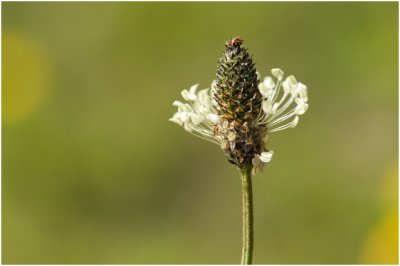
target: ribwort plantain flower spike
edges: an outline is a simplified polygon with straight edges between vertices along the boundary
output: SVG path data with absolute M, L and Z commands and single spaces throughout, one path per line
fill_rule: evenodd
M 226 49 L 219 61 L 217 68 L 216 80 L 212 82 L 211 89 L 204 89 L 197 92 L 198 84 L 194 85 L 188 90 L 182 90 L 182 96 L 186 103 L 176 101 L 172 104 L 179 109 L 170 120 L 184 127 L 186 131 L 220 146 L 228 158 L 228 161 L 234 164 L 240 169 L 251 167 L 253 175 L 262 171 L 266 163 L 271 161 L 273 152 L 266 147 L 269 134 L 290 128 L 294 128 L 299 122 L 299 117 L 307 111 L 308 105 L 307 86 L 300 82 L 292 75 L 284 78 L 284 72 L 278 68 L 271 69 L 271 76 L 267 76 L 261 81 L 251 57 L 246 49 L 242 47 L 243 39 L 238 36 L 225 43 Z
M 293 75 L 284 79 L 284 73 L 281 69 L 275 68 L 271 70 L 271 76 L 266 76 L 262 82 L 250 55 L 242 45 L 244 40 L 238 36 L 225 43 L 226 49 L 218 63 L 216 77 L 209 88 L 197 91 L 198 85 L 194 85 L 188 90 L 182 90 L 182 96 L 185 102 L 176 101 L 172 104 L 179 109 L 170 120 L 184 127 L 184 129 L 194 135 L 219 145 L 226 155 L 229 162 L 237 166 L 241 172 L 242 190 L 243 228 L 243 239 L 241 264 L 251 264 L 254 242 L 253 201 L 251 176 L 262 171 L 266 163 L 270 162 L 274 152 L 266 147 L 269 134 L 289 128 L 293 128 L 299 123 L 299 117 L 307 111 L 308 105 L 307 87 L 302 83 L 297 81 Z

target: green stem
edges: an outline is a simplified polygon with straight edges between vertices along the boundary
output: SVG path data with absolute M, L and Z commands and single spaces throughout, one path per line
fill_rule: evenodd
M 254 235 L 253 212 L 253 202 L 252 189 L 251 170 L 252 168 L 251 165 L 241 170 L 242 190 L 242 204 L 243 226 L 243 239 L 242 252 L 241 263 L 242 265 L 247 264 L 252 264 L 252 256 L 254 244 Z

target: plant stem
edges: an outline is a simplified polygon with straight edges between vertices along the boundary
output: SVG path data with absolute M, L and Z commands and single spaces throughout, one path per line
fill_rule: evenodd
M 252 166 L 250 165 L 245 168 L 241 170 L 242 190 L 242 198 L 243 232 L 243 237 L 242 252 L 241 263 L 242 265 L 247 264 L 252 264 L 252 256 L 254 244 L 254 235 L 253 212 L 253 204 L 252 187 L 251 172 Z

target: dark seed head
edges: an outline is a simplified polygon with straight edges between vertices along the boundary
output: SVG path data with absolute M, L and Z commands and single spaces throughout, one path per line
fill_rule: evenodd
M 255 154 L 260 154 L 263 150 L 264 146 L 263 139 L 266 133 L 265 127 L 257 125 L 257 118 L 261 111 L 262 100 L 262 96 L 258 89 L 259 79 L 251 56 L 246 49 L 242 47 L 243 41 L 242 37 L 236 37 L 225 43 L 226 49 L 219 61 L 217 68 L 217 77 L 214 89 L 214 98 L 217 104 L 216 109 L 222 121 L 217 125 L 215 131 L 229 143 L 223 149 L 230 161 L 235 163 L 240 168 L 245 168 L 251 161 Z

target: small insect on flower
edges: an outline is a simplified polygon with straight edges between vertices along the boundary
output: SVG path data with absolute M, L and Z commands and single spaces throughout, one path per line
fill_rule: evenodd
M 261 81 L 250 54 L 242 46 L 244 40 L 240 37 L 236 37 L 225 43 L 226 49 L 218 62 L 216 78 L 211 85 L 211 89 L 205 89 L 197 91 L 198 85 L 194 85 L 188 90 L 183 90 L 181 94 L 185 102 L 176 101 L 172 104 L 179 109 L 170 120 L 184 127 L 186 131 L 220 146 L 226 155 L 229 161 L 241 169 L 251 166 L 253 174 L 262 171 L 265 164 L 271 161 L 273 153 L 266 146 L 268 135 L 271 133 L 294 127 L 298 124 L 299 117 L 307 111 L 308 107 L 307 87 L 292 75 L 284 79 L 284 72 L 278 68 L 271 69 L 271 76 L 267 76 Z
M 239 36 L 235 37 L 231 40 L 226 43 L 227 48 L 228 47 L 232 47 L 237 45 L 241 45 L 243 43 L 243 39 Z

